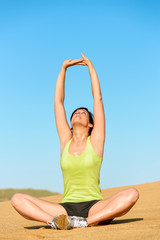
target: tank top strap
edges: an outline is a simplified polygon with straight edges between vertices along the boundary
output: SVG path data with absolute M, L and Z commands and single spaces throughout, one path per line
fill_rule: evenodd
M 88 151 L 90 149 L 92 153 L 96 156 L 96 158 L 101 160 L 101 162 L 103 158 L 102 158 L 99 156 L 98 155 L 95 151 L 90 140 L 90 136 L 88 136 L 87 143 L 88 141 L 88 146 L 87 144 L 88 148 Z
M 71 142 L 73 138 L 71 138 L 67 143 L 65 147 L 66 150 L 68 150 Z
M 63 155 L 68 152 L 69 146 L 72 140 L 72 137 L 66 144 L 61 155 L 61 159 Z

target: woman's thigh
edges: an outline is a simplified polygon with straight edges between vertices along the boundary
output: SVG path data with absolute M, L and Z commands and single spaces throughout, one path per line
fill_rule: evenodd
M 67 215 L 65 208 L 58 203 L 54 203 L 49 201 L 38 198 L 25 194 L 18 193 L 14 195 L 11 200 L 12 205 L 16 207 L 16 205 L 20 207 L 21 206 L 23 206 L 23 201 L 26 200 L 30 201 L 31 202 L 40 208 L 47 213 L 54 216 L 56 215 L 63 214 Z
M 101 210 L 114 200 L 123 195 L 127 196 L 128 195 L 132 192 L 130 191 L 134 191 L 135 190 L 136 192 L 136 189 L 133 189 L 130 188 L 120 191 L 111 197 L 109 198 L 104 199 L 98 202 L 91 207 L 89 211 L 88 217 L 89 217 L 97 212 Z
M 89 218 L 91 215 L 95 215 L 94 214 L 102 209 L 110 202 L 111 198 L 106 198 L 108 199 L 104 199 L 99 201 L 91 207 L 89 211 L 88 216 Z

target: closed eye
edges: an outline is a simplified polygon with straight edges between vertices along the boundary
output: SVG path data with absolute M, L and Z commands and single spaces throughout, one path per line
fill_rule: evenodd
M 86 115 L 86 113 L 87 112 L 83 111 L 80 113 Z

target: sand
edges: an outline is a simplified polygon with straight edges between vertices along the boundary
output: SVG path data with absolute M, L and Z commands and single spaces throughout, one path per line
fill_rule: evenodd
M 0 205 L 0 239 L 19 240 L 50 239 L 55 240 L 63 239 L 90 240 L 122 240 L 126 239 L 131 240 L 147 240 L 145 239 L 154 240 L 160 240 L 160 181 L 156 182 L 137 185 L 122 187 L 106 189 L 102 191 L 104 198 L 110 197 L 117 192 L 123 189 L 130 187 L 134 187 L 139 190 L 140 196 L 139 200 L 136 204 L 127 214 L 122 217 L 114 219 L 111 224 L 102 226 L 95 226 L 89 227 L 82 229 L 77 228 L 70 230 L 60 230 L 52 229 L 48 226 L 42 223 L 27 220 L 22 217 L 14 210 L 9 201 L 1 202 Z M 63 195 L 58 195 L 56 196 L 42 198 L 54 202 L 60 202 Z

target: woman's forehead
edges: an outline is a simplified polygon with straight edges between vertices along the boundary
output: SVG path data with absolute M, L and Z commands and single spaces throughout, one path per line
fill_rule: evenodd
M 81 111 L 85 111 L 87 113 L 89 112 L 85 109 L 81 108 L 78 109 L 74 112 Z

